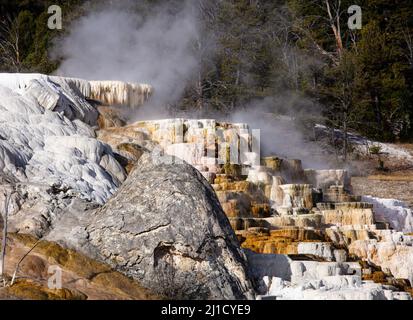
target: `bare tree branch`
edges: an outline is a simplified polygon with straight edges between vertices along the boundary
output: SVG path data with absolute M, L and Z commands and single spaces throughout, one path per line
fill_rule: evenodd
M 0 21 L 0 59 L 4 61 L 4 63 L 8 64 L 13 67 L 16 72 L 21 72 L 21 63 L 20 40 L 20 32 L 18 23 L 17 19 L 13 19 L 10 17 Z

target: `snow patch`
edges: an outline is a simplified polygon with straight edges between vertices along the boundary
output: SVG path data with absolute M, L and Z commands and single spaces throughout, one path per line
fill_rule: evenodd
M 375 146 L 379 147 L 381 152 L 388 155 L 388 156 L 396 159 L 408 161 L 408 162 L 413 164 L 413 155 L 407 150 L 399 146 L 394 145 L 389 143 L 384 143 L 370 140 L 360 135 L 352 133 L 348 133 L 348 139 L 355 149 L 362 154 L 369 154 L 371 146 Z M 331 129 L 321 124 L 315 125 L 315 130 L 322 133 L 331 135 Z M 340 130 L 334 128 L 334 134 L 338 139 L 343 139 L 344 133 Z

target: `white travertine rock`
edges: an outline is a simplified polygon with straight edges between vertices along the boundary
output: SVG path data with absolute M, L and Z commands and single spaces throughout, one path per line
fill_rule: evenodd
M 264 167 L 254 167 L 249 170 L 247 181 L 251 182 L 255 184 L 260 184 L 271 185 L 273 180 L 271 174 L 266 171 L 265 169 L 263 170 Z
M 205 154 L 204 151 L 204 145 L 199 143 L 198 144 L 194 143 L 180 143 L 178 144 L 172 144 L 165 147 L 165 153 L 169 155 L 174 156 L 185 161 L 190 164 L 194 166 L 202 164 L 202 160 Z
M 77 95 L 75 91 L 61 87 L 52 82 L 53 77 L 38 75 L 12 74 L 0 74 L 0 83 L 7 84 L 7 87 L 0 85 L 0 170 L 3 174 L 16 177 L 23 183 L 36 183 L 44 185 L 57 185 L 74 190 L 80 194 L 82 198 L 103 203 L 112 195 L 124 177 L 123 170 L 114 159 L 110 147 L 95 139 L 94 131 L 87 125 L 76 118 L 72 121 L 60 113 L 48 109 L 54 104 L 53 110 L 64 109 L 66 99 L 76 102 L 84 121 L 93 117 L 94 112 L 88 113 L 91 107 L 81 95 Z M 68 88 L 75 85 L 70 81 L 66 84 Z M 83 84 L 81 80 L 76 85 Z M 56 101 L 57 93 L 59 97 Z
M 323 278 L 322 280 L 310 281 L 300 286 L 292 286 L 289 282 L 285 281 L 280 278 L 271 278 L 267 277 L 265 281 L 268 285 L 268 294 L 260 299 L 295 300 L 412 300 L 411 296 L 406 292 L 398 292 L 392 287 L 374 283 L 369 281 L 361 281 L 360 277 L 356 276 L 346 276 L 331 276 Z
M 107 171 L 111 176 L 113 181 L 118 185 L 120 185 L 126 178 L 127 177 L 124 169 L 123 168 L 115 158 L 111 154 L 107 153 L 101 157 L 99 164 L 99 165 Z
M 252 273 L 255 278 L 260 279 L 266 277 L 276 277 L 291 281 L 291 266 L 292 260 L 287 255 L 277 254 L 259 254 L 252 251 L 244 249 L 245 254 L 246 253 L 250 268 Z
M 252 274 L 259 282 L 261 295 L 257 299 L 296 300 L 412 300 L 411 296 L 406 292 L 398 292 L 396 288 L 386 285 L 377 284 L 370 281 L 362 281 L 361 276 L 361 266 L 357 263 L 318 262 L 314 261 L 294 261 L 285 255 L 267 254 L 257 254 L 248 250 L 246 251 Z
M 255 167 L 259 165 L 260 163 L 260 156 L 258 153 L 254 152 L 245 152 L 243 153 L 244 163 L 245 165 L 249 165 Z
M 153 89 L 150 85 L 144 84 L 129 83 L 120 81 L 89 81 L 90 87 L 90 93 L 89 98 L 100 101 L 108 105 L 120 105 L 127 106 L 131 108 L 136 108 L 143 105 L 149 98 L 153 94 Z
M 309 209 L 313 208 L 312 195 L 312 189 L 311 185 L 305 184 L 285 184 L 280 186 L 283 193 L 283 202 L 282 207 L 287 208 L 304 208 Z
M 347 261 L 347 252 L 343 249 L 336 249 L 333 251 L 334 259 L 335 261 L 341 263 Z
M 349 247 L 349 253 L 380 266 L 383 270 L 391 273 L 395 278 L 406 279 L 413 283 L 413 246 L 404 244 L 400 245 L 394 242 L 390 241 L 364 240 L 359 240 L 353 242 Z
M 273 181 L 271 186 L 271 190 L 270 199 L 273 202 L 274 206 L 272 207 L 276 208 L 278 206 L 282 206 L 284 197 L 283 191 L 281 187 L 285 182 L 283 178 L 279 176 L 273 176 Z
M 413 232 L 413 210 L 407 206 L 404 202 L 398 200 L 392 199 L 386 199 L 378 198 L 370 196 L 363 196 L 361 200 L 373 204 L 374 208 L 374 215 L 377 220 L 386 222 L 390 224 L 391 228 L 398 231 L 402 231 L 408 233 Z
M 372 208 L 346 208 L 344 207 L 331 210 L 322 210 L 321 212 L 323 216 L 323 223 L 328 224 L 339 226 L 349 226 L 348 230 L 349 229 L 361 229 L 365 226 L 369 226 L 374 225 L 374 214 Z M 358 228 L 355 226 L 359 226 Z
M 361 276 L 361 267 L 358 263 L 344 262 L 346 263 L 330 262 L 306 261 L 293 261 L 291 264 L 291 269 L 292 273 L 291 278 L 291 284 L 297 285 L 305 281 L 316 280 L 320 280 L 325 277 L 334 276 L 347 275 L 351 275 L 355 273 Z
M 153 93 L 153 88 L 146 84 L 130 83 L 119 81 L 89 81 L 81 79 L 45 75 L 41 74 L 31 73 L 26 74 L 22 73 L 0 73 L 0 84 L 13 90 L 25 90 L 31 94 L 44 108 L 56 111 L 63 111 L 69 119 L 77 118 L 90 124 L 95 124 L 98 115 L 96 111 L 85 99 L 86 98 L 98 101 L 107 105 L 120 105 L 132 108 L 136 108 L 144 104 Z
M 413 235 L 408 235 L 402 232 L 397 231 L 389 229 L 385 229 L 383 230 L 375 230 L 374 232 L 378 237 L 381 241 L 388 242 L 393 242 L 398 245 L 402 245 L 413 246 Z
M 321 242 L 302 242 L 298 244 L 298 249 L 297 247 L 298 254 L 308 254 L 316 256 L 327 260 L 328 261 L 333 261 L 334 259 L 333 250 L 331 243 Z
M 0 73 L 0 85 L 8 88 L 19 93 L 24 93 L 37 101 L 39 105 L 46 109 L 58 112 L 62 112 L 69 120 L 79 119 L 86 123 L 93 125 L 97 122 L 98 111 L 86 101 L 84 93 L 89 93 L 89 83 L 85 80 L 50 76 L 39 74 L 14 74 Z

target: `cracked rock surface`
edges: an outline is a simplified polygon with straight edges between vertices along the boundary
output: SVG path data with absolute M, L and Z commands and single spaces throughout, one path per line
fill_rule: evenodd
M 91 214 L 88 221 L 83 223 L 88 243 L 79 249 L 90 254 L 96 252 L 97 258 L 109 264 L 121 272 L 134 278 L 153 292 L 175 299 L 250 299 L 254 297 L 253 285 L 249 279 L 246 266 L 246 258 L 214 192 L 199 172 L 187 163 L 167 164 L 164 160 L 173 161 L 173 157 L 161 157 L 146 153 L 142 157 L 135 168 L 115 195 L 102 207 Z M 75 244 L 65 239 L 59 239 L 70 246 L 79 246 L 79 241 Z

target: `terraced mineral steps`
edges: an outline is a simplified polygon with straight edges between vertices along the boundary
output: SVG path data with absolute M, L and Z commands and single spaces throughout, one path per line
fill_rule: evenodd
M 223 122 L 212 119 L 164 119 L 126 124 L 122 116 L 122 108 L 136 109 L 147 100 L 152 90 L 149 86 L 116 82 L 95 82 L 33 74 L 25 75 L 1 74 L 0 79 L 0 182 L 0 202 L 12 190 L 10 210 L 10 230 L 65 243 L 91 256 L 117 257 L 110 262 L 125 275 L 162 274 L 153 263 L 151 253 L 142 271 L 136 249 L 128 239 L 123 246 L 113 239 L 140 238 L 142 226 L 147 224 L 148 230 L 142 230 L 145 236 L 156 234 L 155 238 L 149 237 L 158 261 L 171 257 L 177 262 L 173 269 L 182 273 L 177 286 L 172 278 L 167 286 L 161 279 L 156 288 L 172 296 L 171 288 L 176 289 L 180 297 L 200 297 L 194 282 L 201 286 L 205 283 L 186 270 L 188 246 L 182 245 L 179 239 L 190 239 L 196 254 L 207 234 L 202 228 L 212 225 L 209 220 L 201 225 L 194 224 L 194 212 L 219 220 L 223 232 L 216 236 L 217 228 L 211 228 L 210 247 L 230 241 L 231 253 L 238 257 L 240 272 L 232 273 L 234 259 L 222 250 L 206 250 L 218 254 L 211 260 L 222 261 L 232 267 L 222 267 L 229 272 L 225 279 L 206 268 L 204 274 L 215 288 L 203 297 L 253 297 L 257 294 L 270 299 L 409 299 L 413 277 L 413 237 L 413 214 L 403 203 L 353 194 L 350 176 L 346 170 L 316 170 L 303 167 L 300 159 L 285 159 L 276 154 L 262 156 L 257 140 L 248 124 Z M 33 251 L 32 269 L 41 266 L 56 263 L 62 265 L 69 277 L 83 271 L 71 269 L 70 262 L 89 264 L 97 270 L 98 278 L 83 274 L 79 277 L 85 281 L 60 293 L 45 291 L 42 282 L 19 280 L 14 292 L 5 292 L 10 297 L 22 297 L 22 292 L 32 292 L 24 297 L 63 298 L 80 299 L 105 296 L 98 284 L 93 282 L 99 278 L 115 291 L 109 297 L 137 297 L 142 293 L 125 280 L 105 279 L 110 272 L 85 258 L 73 258 L 80 252 L 66 251 L 48 243 L 46 253 Z M 163 180 L 157 184 L 181 191 L 190 185 L 197 185 L 198 192 L 173 192 L 162 198 L 165 187 L 155 191 L 151 183 L 161 176 Z M 159 250 L 157 237 L 170 237 L 170 232 L 156 232 L 169 230 L 171 224 L 176 230 Z M 153 213 L 169 221 L 152 230 Z M 142 170 L 142 163 L 150 166 L 150 159 L 156 159 L 152 177 Z M 207 266 L 195 256 L 190 265 Z M 128 212 L 127 227 L 118 212 Z M 254 276 L 260 288 L 253 288 L 250 273 Z M 231 279 L 235 279 L 238 294 L 230 292 L 234 287 Z M 81 286 L 85 283 L 92 286 L 91 292 Z M 136 182 L 145 192 L 136 192 Z M 20 240 L 10 244 L 20 248 Z M 221 280 L 228 284 L 223 292 Z M 170 218 L 171 206 L 177 207 Z M 150 276 L 146 280 L 149 284 L 154 278 Z M 166 271 L 170 265 L 162 262 Z M 106 214 L 95 217 L 98 211 Z M 88 221 L 94 217 L 100 222 Z
M 180 157 L 198 169 L 213 187 L 224 210 L 244 249 L 249 249 L 261 254 L 287 254 L 297 262 L 310 260 L 325 263 L 332 261 L 339 263 L 351 263 L 355 267 L 365 260 L 368 263 L 365 253 L 355 252 L 349 253 L 349 248 L 356 248 L 356 244 L 362 241 L 372 243 L 381 239 L 381 230 L 390 228 L 381 216 L 376 215 L 372 204 L 361 201 L 361 197 L 352 193 L 351 178 L 345 170 L 323 170 L 303 169 L 300 160 L 284 159 L 277 156 L 267 156 L 257 162 L 257 155 L 251 147 L 251 135 L 247 125 L 220 123 L 214 120 L 169 119 L 165 120 L 140 122 L 129 125 L 124 128 L 109 128 L 98 135 L 104 138 L 110 130 L 117 133 L 104 139 L 118 149 L 122 142 L 134 143 L 144 145 L 150 142 L 155 143 L 166 153 Z M 401 287 L 382 287 L 362 278 L 361 271 L 357 276 L 345 272 L 337 275 L 327 273 L 326 278 L 320 277 L 327 287 L 332 287 L 331 297 L 340 297 L 339 291 L 349 292 L 341 297 L 384 298 L 405 298 L 409 296 L 393 294 Z M 228 151 L 220 152 L 219 142 L 235 145 L 246 145 L 247 149 L 237 150 L 239 157 L 243 151 L 246 159 L 256 160 L 238 164 L 229 164 Z M 297 290 L 297 283 L 285 284 L 277 287 L 281 297 L 298 298 L 309 297 L 305 292 L 289 294 L 290 290 Z M 306 264 L 309 272 L 318 265 Z M 327 278 L 331 276 L 339 277 L 331 283 Z M 114 137 L 118 140 L 114 143 L 109 141 Z M 389 234 L 395 234 L 394 230 L 387 230 Z M 313 290 L 321 290 L 316 285 Z M 406 272 L 406 280 L 410 277 Z M 378 294 L 372 294 L 378 290 Z

